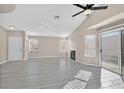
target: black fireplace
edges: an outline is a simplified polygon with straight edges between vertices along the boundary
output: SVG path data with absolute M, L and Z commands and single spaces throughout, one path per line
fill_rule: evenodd
M 70 58 L 76 60 L 76 51 L 75 50 L 71 50 L 70 53 Z

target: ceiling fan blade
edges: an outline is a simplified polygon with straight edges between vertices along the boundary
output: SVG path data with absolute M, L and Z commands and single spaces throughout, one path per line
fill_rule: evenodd
M 86 9 L 90 9 L 96 4 L 87 4 L 86 7 Z
M 89 7 L 91 8 L 96 4 L 89 4 Z
M 91 10 L 96 10 L 107 9 L 109 7 L 107 6 L 101 6 L 99 7 L 92 7 Z
M 85 9 L 87 8 L 79 4 L 73 4 L 73 5 L 83 9 Z
M 82 12 L 79 12 L 73 15 L 72 17 L 76 17 L 75 16 L 80 14 L 85 11 L 80 11 Z

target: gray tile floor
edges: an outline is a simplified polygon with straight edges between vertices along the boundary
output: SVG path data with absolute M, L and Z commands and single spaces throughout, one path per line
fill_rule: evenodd
M 98 69 L 97 67 L 87 66 L 77 62 L 71 59 L 63 58 L 43 58 L 41 59 L 30 59 L 26 61 L 22 62 L 10 62 L 3 64 L 0 65 L 0 88 L 5 89 L 7 88 L 12 89 L 25 89 L 23 88 L 30 89 L 60 89 L 68 82 L 74 79 L 74 77 L 78 72 L 78 71 L 82 69 L 85 70 L 93 72 L 93 73 L 88 83 L 87 88 L 100 88 L 101 86 L 100 82 L 101 70 L 98 66 Z
M 107 82 L 111 81 L 109 80 L 108 79 L 105 85 L 105 76 L 103 76 L 106 71 L 98 67 L 84 65 L 75 61 L 71 59 L 65 58 L 42 58 L 40 59 L 30 59 L 26 61 L 22 62 L 10 62 L 3 64 L 0 65 L 0 88 L 3 89 L 62 89 L 65 84 L 74 79 L 74 77 L 78 72 L 78 71 L 82 69 L 82 70 L 91 71 L 92 73 L 90 79 L 86 88 L 89 89 L 107 88 L 111 87 Z M 108 74 L 108 78 L 112 76 Z M 114 83 L 118 83 L 120 81 L 118 81 Z M 118 80 L 118 77 L 117 79 L 114 80 Z M 121 84 L 119 83 L 120 84 L 115 84 L 117 85 Z M 103 83 L 104 81 L 104 85 Z
M 108 89 L 116 88 L 121 88 L 119 86 L 121 85 L 122 87 L 122 83 L 124 86 L 123 78 L 119 75 L 109 71 L 105 69 L 102 69 L 101 72 L 101 88 L 104 89 L 108 88 L 106 89 L 110 88 Z M 124 87 L 123 88 L 124 90 Z

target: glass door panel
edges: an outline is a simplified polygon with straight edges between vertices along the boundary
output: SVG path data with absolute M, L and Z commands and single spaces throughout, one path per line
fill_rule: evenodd
M 112 32 L 103 32 L 101 35 L 101 46 L 102 50 L 101 51 L 101 55 L 102 67 L 103 67 L 109 70 L 113 71 L 117 73 L 120 73 L 120 58 L 119 54 L 120 50 L 119 51 L 120 47 L 120 31 L 114 31 Z
M 122 40 L 121 44 L 122 42 L 121 46 L 122 44 L 121 48 L 122 50 L 121 51 L 121 55 L 122 67 L 122 73 L 124 76 L 124 31 L 122 31 L 121 40 Z

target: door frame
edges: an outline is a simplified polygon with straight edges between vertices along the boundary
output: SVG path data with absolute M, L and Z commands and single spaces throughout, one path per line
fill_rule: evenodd
M 121 62 L 121 47 L 122 45 L 121 45 L 121 34 L 123 29 L 124 29 L 124 27 L 117 27 L 118 28 L 106 29 L 106 30 L 102 30 L 98 32 L 99 33 L 99 54 L 98 55 L 99 55 L 99 59 L 98 60 L 99 60 L 99 65 L 100 65 L 100 67 L 102 67 L 102 53 L 101 53 L 101 49 L 102 49 L 102 39 L 101 36 L 103 33 L 115 32 L 115 31 L 119 31 L 120 32 L 120 35 L 119 35 L 119 53 L 118 53 L 118 56 L 119 57 L 118 60 L 119 60 L 119 73 L 116 74 L 122 74 L 122 65 L 121 64 L 123 63 Z M 111 70 L 110 71 L 114 72 L 115 74 L 116 72 L 113 71 Z M 109 69 L 107 69 L 108 71 Z M 119 31 L 120 30 L 120 31 Z M 103 67 L 104 68 L 104 67 Z M 106 68 L 105 68 L 106 69 Z
M 24 48 L 24 42 L 23 44 L 24 40 L 23 42 L 23 37 L 19 36 L 8 36 L 8 44 L 6 45 L 8 45 L 7 49 L 8 53 L 7 51 L 7 57 L 8 61 L 23 61 L 24 59 L 23 60 Z M 10 60 L 9 57 L 9 38 L 11 38 L 12 37 L 21 37 L 22 39 L 22 51 L 21 49 L 22 53 L 22 58 L 18 60 Z

